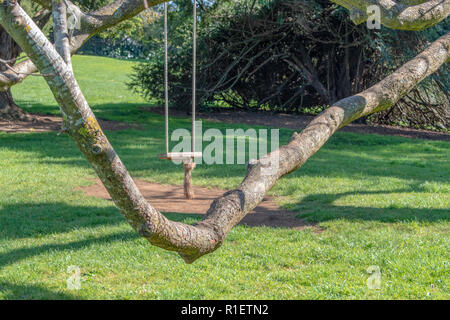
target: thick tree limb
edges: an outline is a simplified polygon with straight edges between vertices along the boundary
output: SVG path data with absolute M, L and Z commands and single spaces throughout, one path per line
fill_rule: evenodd
M 55 42 L 55 46 L 56 50 L 60 55 L 63 59 L 67 65 L 69 70 L 72 70 L 71 57 L 69 42 L 66 5 L 64 4 L 62 0 L 52 0 L 53 25 L 54 34 Z
M 60 106 L 67 131 L 96 171 L 115 203 L 132 227 L 152 244 L 165 249 L 178 252 L 186 262 L 191 263 L 200 257 L 217 249 L 224 241 L 230 230 L 261 202 L 264 196 L 281 177 L 299 168 L 341 127 L 362 116 L 388 108 L 448 60 L 450 55 L 450 34 L 441 37 L 427 49 L 395 72 L 374 86 L 357 95 L 339 101 L 316 118 L 299 134 L 294 134 L 290 143 L 260 160 L 249 162 L 247 175 L 238 188 L 225 194 L 214 202 L 202 221 L 192 226 L 168 220 L 148 203 L 141 194 L 118 156 L 108 141 L 86 101 L 73 75 L 62 58 L 41 31 L 18 5 L 10 2 L 2 5 L 0 1 L 0 23 L 28 55 L 42 73 L 52 74 L 46 80 Z
M 350 10 L 350 15 L 353 21 L 358 24 L 367 20 L 367 7 L 375 5 L 379 7 L 381 12 L 381 19 L 380 23 L 388 28 L 402 30 L 423 30 L 432 26 L 445 19 L 450 13 L 450 0 L 432 0 L 428 1 L 414 0 L 392 1 L 394 0 L 330 0 Z

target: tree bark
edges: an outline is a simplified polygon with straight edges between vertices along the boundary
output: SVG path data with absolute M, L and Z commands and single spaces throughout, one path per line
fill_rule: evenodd
M 0 90 L 0 119 L 4 119 L 13 121 L 16 120 L 28 120 L 29 118 L 26 112 L 19 107 L 15 103 L 10 89 L 6 88 L 5 92 Z M 19 47 L 5 30 L 0 26 L 0 60 L 8 61 L 8 65 L 12 66 L 19 55 L 21 51 Z M 6 65 L 0 62 L 0 73 L 8 69 Z
M 0 120 L 17 121 L 17 120 L 26 121 L 31 120 L 31 118 L 26 112 L 16 105 L 12 96 L 10 88 L 5 91 L 0 91 Z
M 350 11 L 350 17 L 355 24 L 359 24 L 364 22 L 368 19 L 367 8 L 371 6 L 377 6 L 381 13 L 380 20 L 381 24 L 391 29 L 414 31 L 419 31 L 430 27 L 446 19 L 450 11 L 450 0 L 416 0 L 418 1 L 408 0 L 399 1 L 391 0 L 330 0 L 333 2 L 346 8 Z

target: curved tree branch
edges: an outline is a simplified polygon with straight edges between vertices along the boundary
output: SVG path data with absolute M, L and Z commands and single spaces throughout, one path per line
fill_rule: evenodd
M 369 6 L 377 6 L 381 11 L 381 19 L 380 23 L 389 28 L 401 30 L 423 30 L 436 24 L 447 18 L 450 13 L 450 0 L 431 0 L 427 1 L 415 0 L 405 0 L 401 1 L 387 0 L 330 0 L 333 2 L 350 10 L 350 15 L 353 21 L 358 24 L 367 20 L 367 10 Z
M 145 200 L 103 132 L 85 99 L 73 75 L 62 58 L 36 25 L 16 3 L 9 2 L 2 5 L 0 1 L 0 23 L 29 56 L 42 73 L 51 74 L 46 80 L 60 106 L 63 116 L 65 129 L 91 164 L 102 181 L 115 203 L 132 227 L 152 244 L 165 249 L 178 252 L 186 262 L 191 263 L 200 257 L 217 249 L 224 241 L 229 231 L 262 201 L 263 197 L 281 177 L 301 167 L 311 156 L 316 153 L 338 129 L 358 118 L 390 107 L 421 81 L 434 72 L 450 58 L 450 33 L 438 39 L 423 52 L 382 81 L 361 93 L 339 101 L 313 120 L 300 134 L 294 134 L 289 144 L 257 161 L 255 160 L 249 163 L 246 177 L 237 189 L 227 192 L 220 198 L 214 201 L 203 220 L 195 225 L 188 225 L 168 220 Z

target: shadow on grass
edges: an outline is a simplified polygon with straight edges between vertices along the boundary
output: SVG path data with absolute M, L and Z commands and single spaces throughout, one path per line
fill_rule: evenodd
M 117 241 L 128 241 L 140 238 L 138 234 L 132 231 L 124 232 L 98 237 L 88 237 L 82 240 L 59 244 L 46 244 L 12 250 L 2 254 L 0 254 L 0 268 L 7 266 L 28 258 L 51 252 L 55 252 L 81 250 L 92 245 L 109 243 Z
M 92 228 L 101 225 L 110 225 L 125 221 L 114 207 L 104 208 L 81 208 L 85 217 L 79 217 L 80 208 L 57 204 L 48 204 L 39 206 L 27 205 L 0 209 L 1 238 L 19 238 L 34 237 L 38 238 L 44 235 L 67 232 L 83 228 Z M 55 252 L 81 250 L 93 245 L 111 243 L 117 241 L 131 241 L 141 237 L 130 228 L 130 231 L 111 234 L 98 237 L 84 237 L 80 240 L 67 243 L 52 243 L 14 249 L 0 254 L 0 269 L 26 259 Z M 31 284 L 14 284 L 0 279 L 0 292 L 6 293 L 7 298 L 16 299 L 78 299 L 77 295 L 70 295 Z M 196 221 L 199 217 L 198 215 L 175 214 L 170 213 L 165 215 L 171 220 L 189 223 Z M 108 216 L 85 218 L 100 212 L 109 212 Z M 32 215 L 20 213 L 25 208 L 36 213 Z M 62 212 L 58 215 L 54 212 Z
M 160 117 L 162 119 L 160 115 L 151 114 L 142 110 L 142 107 L 146 105 L 146 103 L 137 104 L 135 103 L 106 103 L 104 104 L 92 104 L 91 108 L 98 119 L 131 122 L 141 122 L 151 123 L 155 121 L 159 121 Z M 16 103 L 22 108 L 29 113 L 49 115 L 57 116 L 61 116 L 61 113 L 57 104 L 52 105 L 35 103 L 35 102 L 26 100 L 16 99 Z
M 315 194 L 309 195 L 302 199 L 293 209 L 301 212 L 297 217 L 312 222 L 321 222 L 340 219 L 351 220 L 359 220 L 384 222 L 425 221 L 429 222 L 450 221 L 450 210 L 446 209 L 418 208 L 399 207 L 395 205 L 385 208 L 380 208 L 352 206 L 341 206 L 332 204 L 338 199 L 347 196 L 370 195 L 380 194 L 388 196 L 393 193 L 411 192 L 411 189 L 401 189 L 403 190 L 385 191 L 372 191 L 348 192 L 337 194 Z M 419 188 L 414 188 L 415 191 L 419 191 Z
M 136 239 L 139 236 L 131 231 L 93 238 L 94 237 L 68 243 L 60 244 L 46 244 L 37 246 L 15 249 L 2 254 L 0 254 L 0 268 L 10 265 L 29 258 L 53 252 L 80 250 L 93 245 L 110 243 L 116 241 L 124 241 Z M 6 291 L 7 295 L 11 296 L 11 299 L 76 299 L 78 297 L 65 294 L 57 291 L 53 291 L 36 285 L 24 284 L 18 285 L 0 281 L 0 291 Z
M 63 233 L 85 228 L 93 228 L 106 225 L 117 225 L 125 221 L 115 207 L 100 208 L 92 207 L 74 207 L 58 203 L 51 203 L 42 205 L 24 204 L 17 206 L 7 206 L 0 210 L 1 238 L 23 238 L 38 237 L 56 233 Z M 307 218 L 318 221 L 325 221 L 344 218 L 344 219 L 390 221 L 411 220 L 428 221 L 449 220 L 449 212 L 441 209 L 421 209 L 399 208 L 385 209 L 358 207 L 347 207 L 333 206 L 332 202 L 343 196 L 355 194 L 349 192 L 335 195 L 322 194 L 306 197 L 297 207 L 303 211 L 311 211 L 298 216 L 302 218 Z M 0 268 L 11 265 L 27 259 L 42 255 L 65 251 L 77 251 L 95 245 L 112 243 L 118 241 L 133 241 L 141 237 L 130 228 L 129 231 L 121 232 L 95 237 L 82 235 L 80 240 L 63 243 L 50 243 L 15 249 L 0 254 Z M 77 299 L 77 296 L 50 290 L 36 285 L 16 284 L 0 280 L 0 291 L 6 292 L 6 296 L 12 299 Z M 192 223 L 199 219 L 200 215 L 172 214 L 165 214 L 169 219 L 188 223 Z M 372 192 L 364 192 L 368 194 Z
M 0 281 L 0 293 L 4 294 L 6 299 L 19 300 L 62 300 L 81 299 L 76 295 L 71 295 L 64 293 L 50 290 L 41 286 L 28 284 L 27 285 L 10 283 L 11 282 Z
M 102 226 L 116 226 L 126 221 L 115 206 L 101 207 L 72 206 L 62 203 L 44 203 L 40 204 L 28 203 L 5 205 L 0 210 L 0 239 L 13 239 L 31 237 L 40 237 L 50 234 L 70 232 L 85 228 L 94 228 Z M 172 220 L 188 223 L 192 223 L 199 219 L 200 215 L 188 214 L 166 213 L 165 215 Z
M 5 205 L 0 210 L 0 223 L 1 227 L 0 234 L 0 238 L 13 238 L 38 237 L 49 234 L 56 233 L 64 233 L 88 227 L 93 228 L 100 226 L 107 226 L 118 225 L 124 221 L 117 208 L 111 206 L 104 208 L 100 207 L 72 206 L 62 203 L 44 203 L 40 204 L 28 203 Z

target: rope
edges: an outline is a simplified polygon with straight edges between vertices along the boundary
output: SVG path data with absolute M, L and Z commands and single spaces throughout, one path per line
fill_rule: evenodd
M 192 82 L 192 152 L 195 152 L 195 145 L 196 135 L 195 131 L 196 111 L 196 82 L 197 74 L 196 76 L 197 62 L 197 4 L 196 0 L 194 0 L 193 9 L 193 59 Z M 168 77 L 168 8 L 166 1 L 164 4 L 164 41 L 165 59 L 164 76 L 165 98 L 165 118 L 166 154 L 170 153 L 169 152 L 169 100 Z
M 165 68 L 164 72 L 165 92 L 165 136 L 166 154 L 170 153 L 169 152 L 169 107 L 168 84 L 168 23 L 167 19 L 168 13 L 168 7 L 166 1 L 164 4 L 164 39 L 165 61 Z
M 197 46 L 197 4 L 196 0 L 194 0 L 193 3 L 193 58 L 192 91 L 192 152 L 195 152 L 195 145 L 196 135 L 195 131 L 196 109 L 196 78 Z

